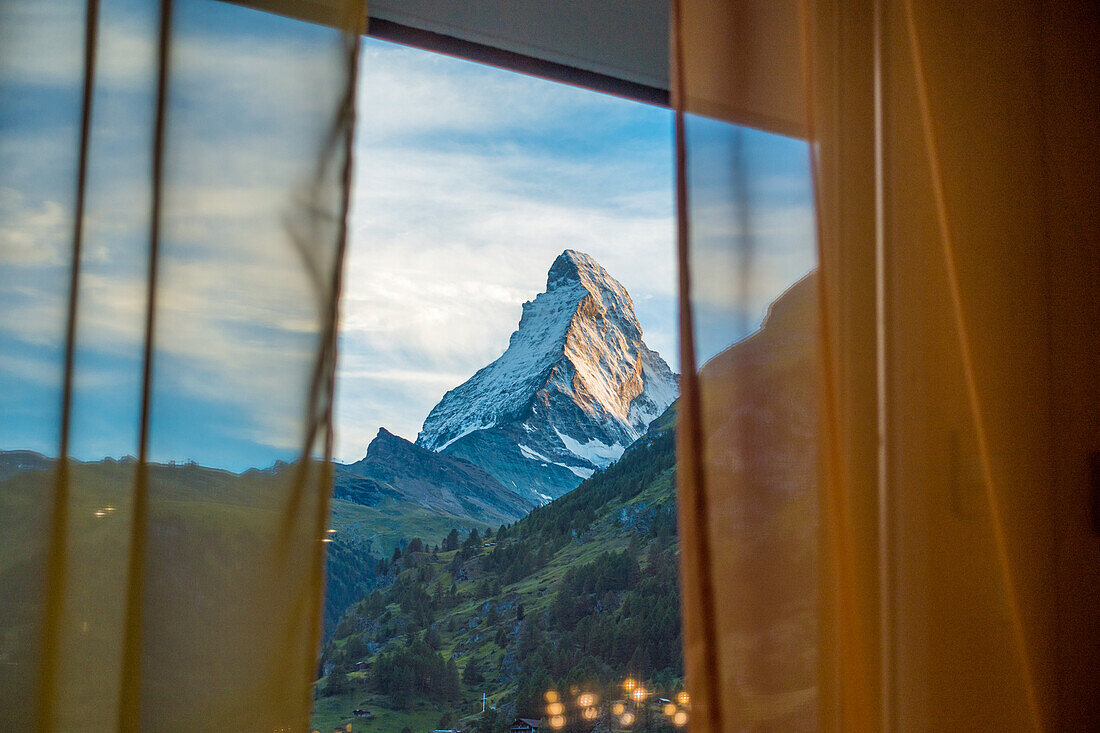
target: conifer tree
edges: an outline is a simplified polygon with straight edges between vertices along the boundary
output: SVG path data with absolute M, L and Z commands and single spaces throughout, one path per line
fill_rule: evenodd
M 459 676 L 456 664 L 452 656 L 447 662 L 443 688 L 444 693 L 443 698 L 454 702 L 461 696 L 461 689 L 459 681 Z
M 463 671 L 462 678 L 462 682 L 469 686 L 473 686 L 480 685 L 485 679 L 475 658 L 471 658 Z

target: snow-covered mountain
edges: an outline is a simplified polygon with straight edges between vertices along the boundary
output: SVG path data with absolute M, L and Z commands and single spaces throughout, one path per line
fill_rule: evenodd
M 497 478 L 501 483 L 540 504 L 571 490 L 596 470 L 608 467 L 678 396 L 678 380 L 664 360 L 645 345 L 629 293 L 589 255 L 568 249 L 556 259 L 548 273 L 546 291 L 524 304 L 520 323 L 503 355 L 447 394 L 430 412 L 417 439 L 418 446 L 468 459 Z

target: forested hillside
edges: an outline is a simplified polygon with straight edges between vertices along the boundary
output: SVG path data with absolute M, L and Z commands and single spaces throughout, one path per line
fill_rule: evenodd
M 378 588 L 347 610 L 323 651 L 314 725 L 319 731 L 355 721 L 356 726 L 382 731 L 455 726 L 459 721 L 487 732 L 503 730 L 513 716 L 542 717 L 545 690 L 580 685 L 596 689 L 617 684 L 628 674 L 645 681 L 652 689 L 671 695 L 681 688 L 682 672 L 674 482 L 674 407 L 615 463 L 561 498 L 498 530 L 426 539 L 413 538 L 376 565 Z M 354 718 L 355 709 L 371 711 L 371 718 Z M 483 693 L 491 711 L 480 715 Z

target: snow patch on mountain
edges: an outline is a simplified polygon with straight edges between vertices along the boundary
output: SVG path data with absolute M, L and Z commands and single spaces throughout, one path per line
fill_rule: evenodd
M 447 448 L 451 444 L 463 437 L 477 430 L 486 429 L 493 427 L 493 423 L 469 426 L 433 450 L 440 452 Z
M 556 464 L 561 465 L 567 468 L 576 475 L 583 480 L 591 477 L 595 473 L 594 469 L 587 469 L 570 466 L 565 466 L 565 464 Z
M 606 468 L 620 458 L 626 448 L 617 442 L 610 446 L 594 438 L 583 444 L 577 440 L 560 432 L 555 427 L 555 432 L 564 446 L 569 452 L 602 469 Z
M 534 460 L 538 460 L 547 463 L 554 463 L 553 460 L 535 451 L 526 445 L 520 444 L 518 447 L 525 456 Z

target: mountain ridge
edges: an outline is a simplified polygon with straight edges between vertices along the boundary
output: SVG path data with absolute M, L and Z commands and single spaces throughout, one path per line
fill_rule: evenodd
M 379 497 L 387 496 L 415 502 L 426 508 L 448 514 L 468 517 L 489 524 L 513 521 L 527 513 L 533 504 L 517 493 L 508 489 L 484 470 L 465 459 L 427 450 L 381 427 L 368 447 L 365 456 L 357 462 L 339 466 L 344 479 L 336 482 L 335 497 L 369 505 Z M 349 477 L 365 479 L 371 483 L 365 485 Z

